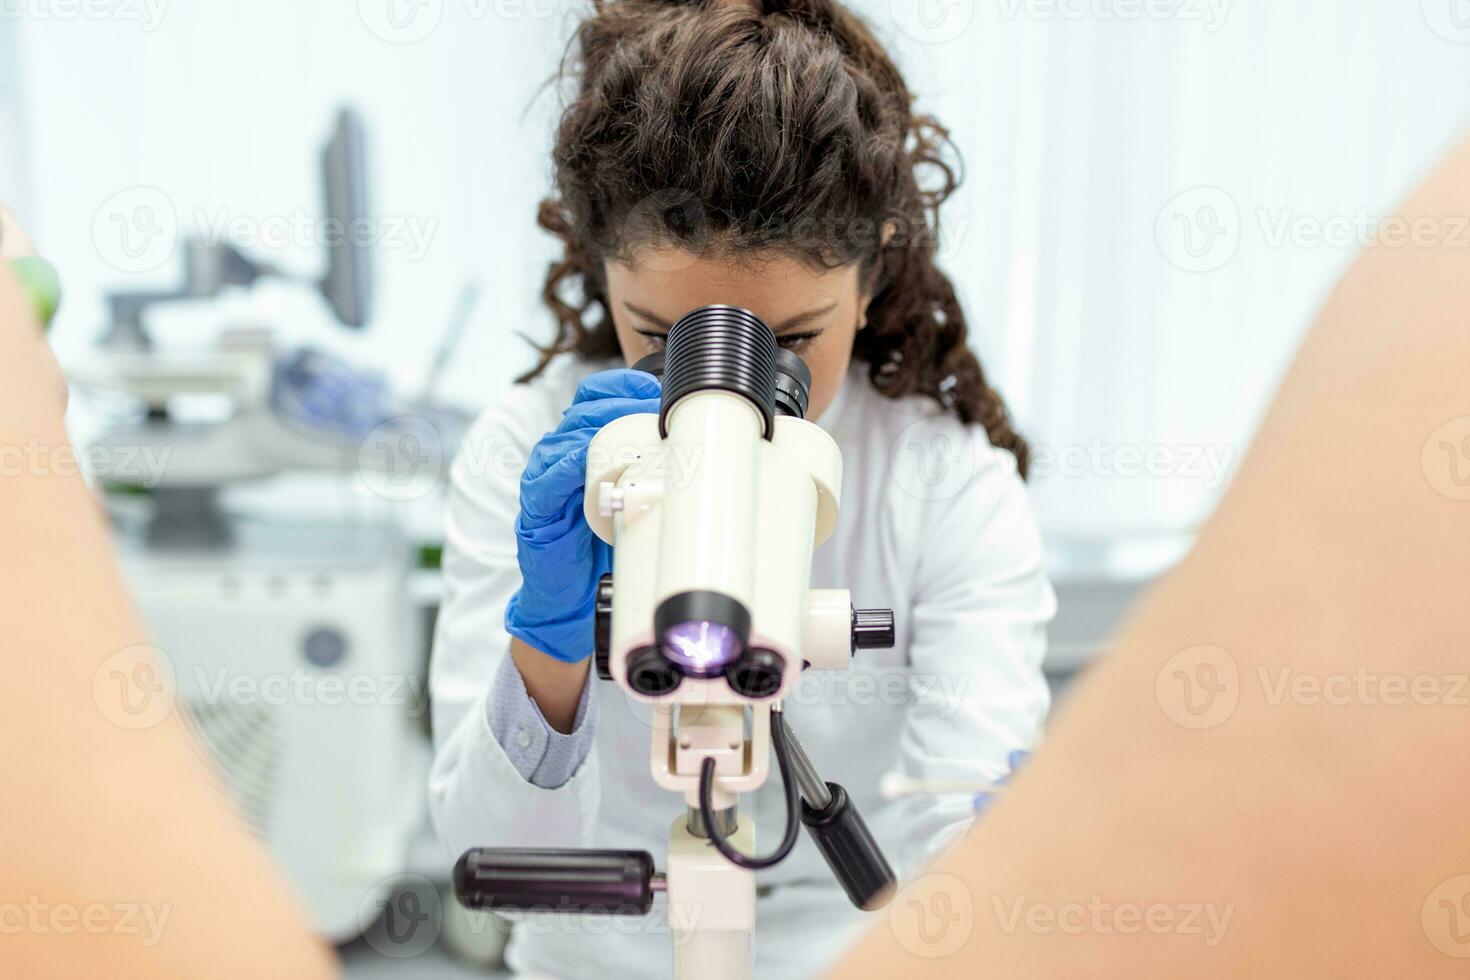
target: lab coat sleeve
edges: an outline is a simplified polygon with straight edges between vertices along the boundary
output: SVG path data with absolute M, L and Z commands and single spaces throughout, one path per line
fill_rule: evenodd
M 431 670 L 435 754 L 429 778 L 430 810 L 441 840 L 452 856 L 476 846 L 575 846 L 586 843 L 599 805 L 597 752 L 594 744 L 566 782 L 553 790 L 533 784 L 515 765 L 491 727 L 497 706 L 495 678 L 507 656 L 510 638 L 504 627 L 504 609 L 521 582 L 514 537 L 520 475 L 532 445 L 554 421 L 561 406 L 540 405 L 545 394 L 517 385 L 504 405 L 487 413 L 472 429 L 451 467 L 443 563 L 444 596 L 438 621 Z
M 529 696 L 517 666 L 510 656 L 501 659 L 487 706 L 487 720 L 496 739 L 522 777 L 542 788 L 558 789 L 570 779 L 589 753 L 595 733 L 598 701 L 592 696 L 593 684 L 585 684 L 570 734 L 559 733 L 547 722 L 535 701 Z
M 915 571 L 909 654 L 911 704 L 901 736 L 901 762 L 906 774 L 916 779 L 992 783 L 1008 773 L 1010 752 L 1035 746 L 1051 702 L 1042 666 L 1046 644 L 1046 626 L 1056 611 L 1056 599 L 1045 573 L 1042 543 L 1025 488 L 1009 453 L 994 449 L 979 426 L 971 426 L 975 471 L 962 489 L 949 498 L 927 502 L 921 524 L 922 548 Z M 911 796 L 905 806 L 906 843 L 899 862 L 910 870 L 924 865 L 968 827 L 973 817 L 973 793 Z

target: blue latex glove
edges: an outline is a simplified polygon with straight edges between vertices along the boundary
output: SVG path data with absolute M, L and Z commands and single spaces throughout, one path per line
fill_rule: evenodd
M 545 436 L 532 450 L 520 484 L 520 512 L 516 521 L 517 552 L 523 583 L 506 608 L 506 629 L 511 635 L 555 659 L 569 663 L 582 661 L 593 653 L 596 590 L 600 576 L 611 570 L 611 548 L 595 536 L 584 519 L 583 504 L 588 445 L 603 425 L 628 414 L 659 412 L 660 383 L 652 375 L 624 368 L 596 373 L 583 381 L 557 429 Z

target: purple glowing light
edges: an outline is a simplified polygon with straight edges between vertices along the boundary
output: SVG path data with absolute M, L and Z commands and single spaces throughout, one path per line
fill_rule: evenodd
M 738 633 L 726 626 L 706 621 L 695 621 L 680 624 L 667 630 L 663 637 L 663 650 L 668 659 L 691 673 L 698 675 L 718 674 L 741 654 L 742 643 Z

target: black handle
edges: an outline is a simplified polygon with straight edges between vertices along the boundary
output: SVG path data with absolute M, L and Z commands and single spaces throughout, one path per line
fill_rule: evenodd
M 819 812 L 803 801 L 802 820 L 815 844 L 854 905 L 869 912 L 885 907 L 892 896 L 896 879 L 881 850 L 844 788 L 830 781 L 827 785 L 832 797 L 827 807 Z
M 477 848 L 466 852 L 455 865 L 453 879 L 457 900 L 467 908 L 509 911 L 591 912 L 624 915 L 646 915 L 652 907 L 654 862 L 650 853 L 639 851 L 504 848 Z

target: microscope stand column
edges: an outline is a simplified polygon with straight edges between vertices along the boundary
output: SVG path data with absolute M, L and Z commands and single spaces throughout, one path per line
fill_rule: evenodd
M 754 874 L 732 865 L 707 842 L 697 810 L 691 810 L 688 817 L 676 819 L 670 830 L 667 872 L 669 919 L 673 935 L 674 975 L 678 980 L 749 980 L 753 975 L 753 939 L 756 893 Z M 754 821 L 746 818 L 727 834 L 732 844 L 748 854 L 754 850 Z M 720 819 L 735 820 L 734 808 L 719 812 Z
M 766 779 L 771 724 L 769 708 L 758 708 L 752 713 L 750 734 L 746 734 L 745 709 L 738 705 L 683 705 L 675 723 L 673 709 L 660 705 L 654 710 L 653 767 L 656 783 L 684 794 L 687 812 L 671 824 L 666 873 L 668 909 L 674 950 L 674 974 L 677 980 L 748 980 L 752 976 L 756 894 L 754 873 L 731 864 L 709 841 L 698 803 L 699 774 L 704 760 L 714 758 L 718 775 L 713 794 L 713 813 L 721 831 L 743 853 L 755 852 L 754 819 L 738 819 L 737 803 L 741 792 L 752 792 Z

